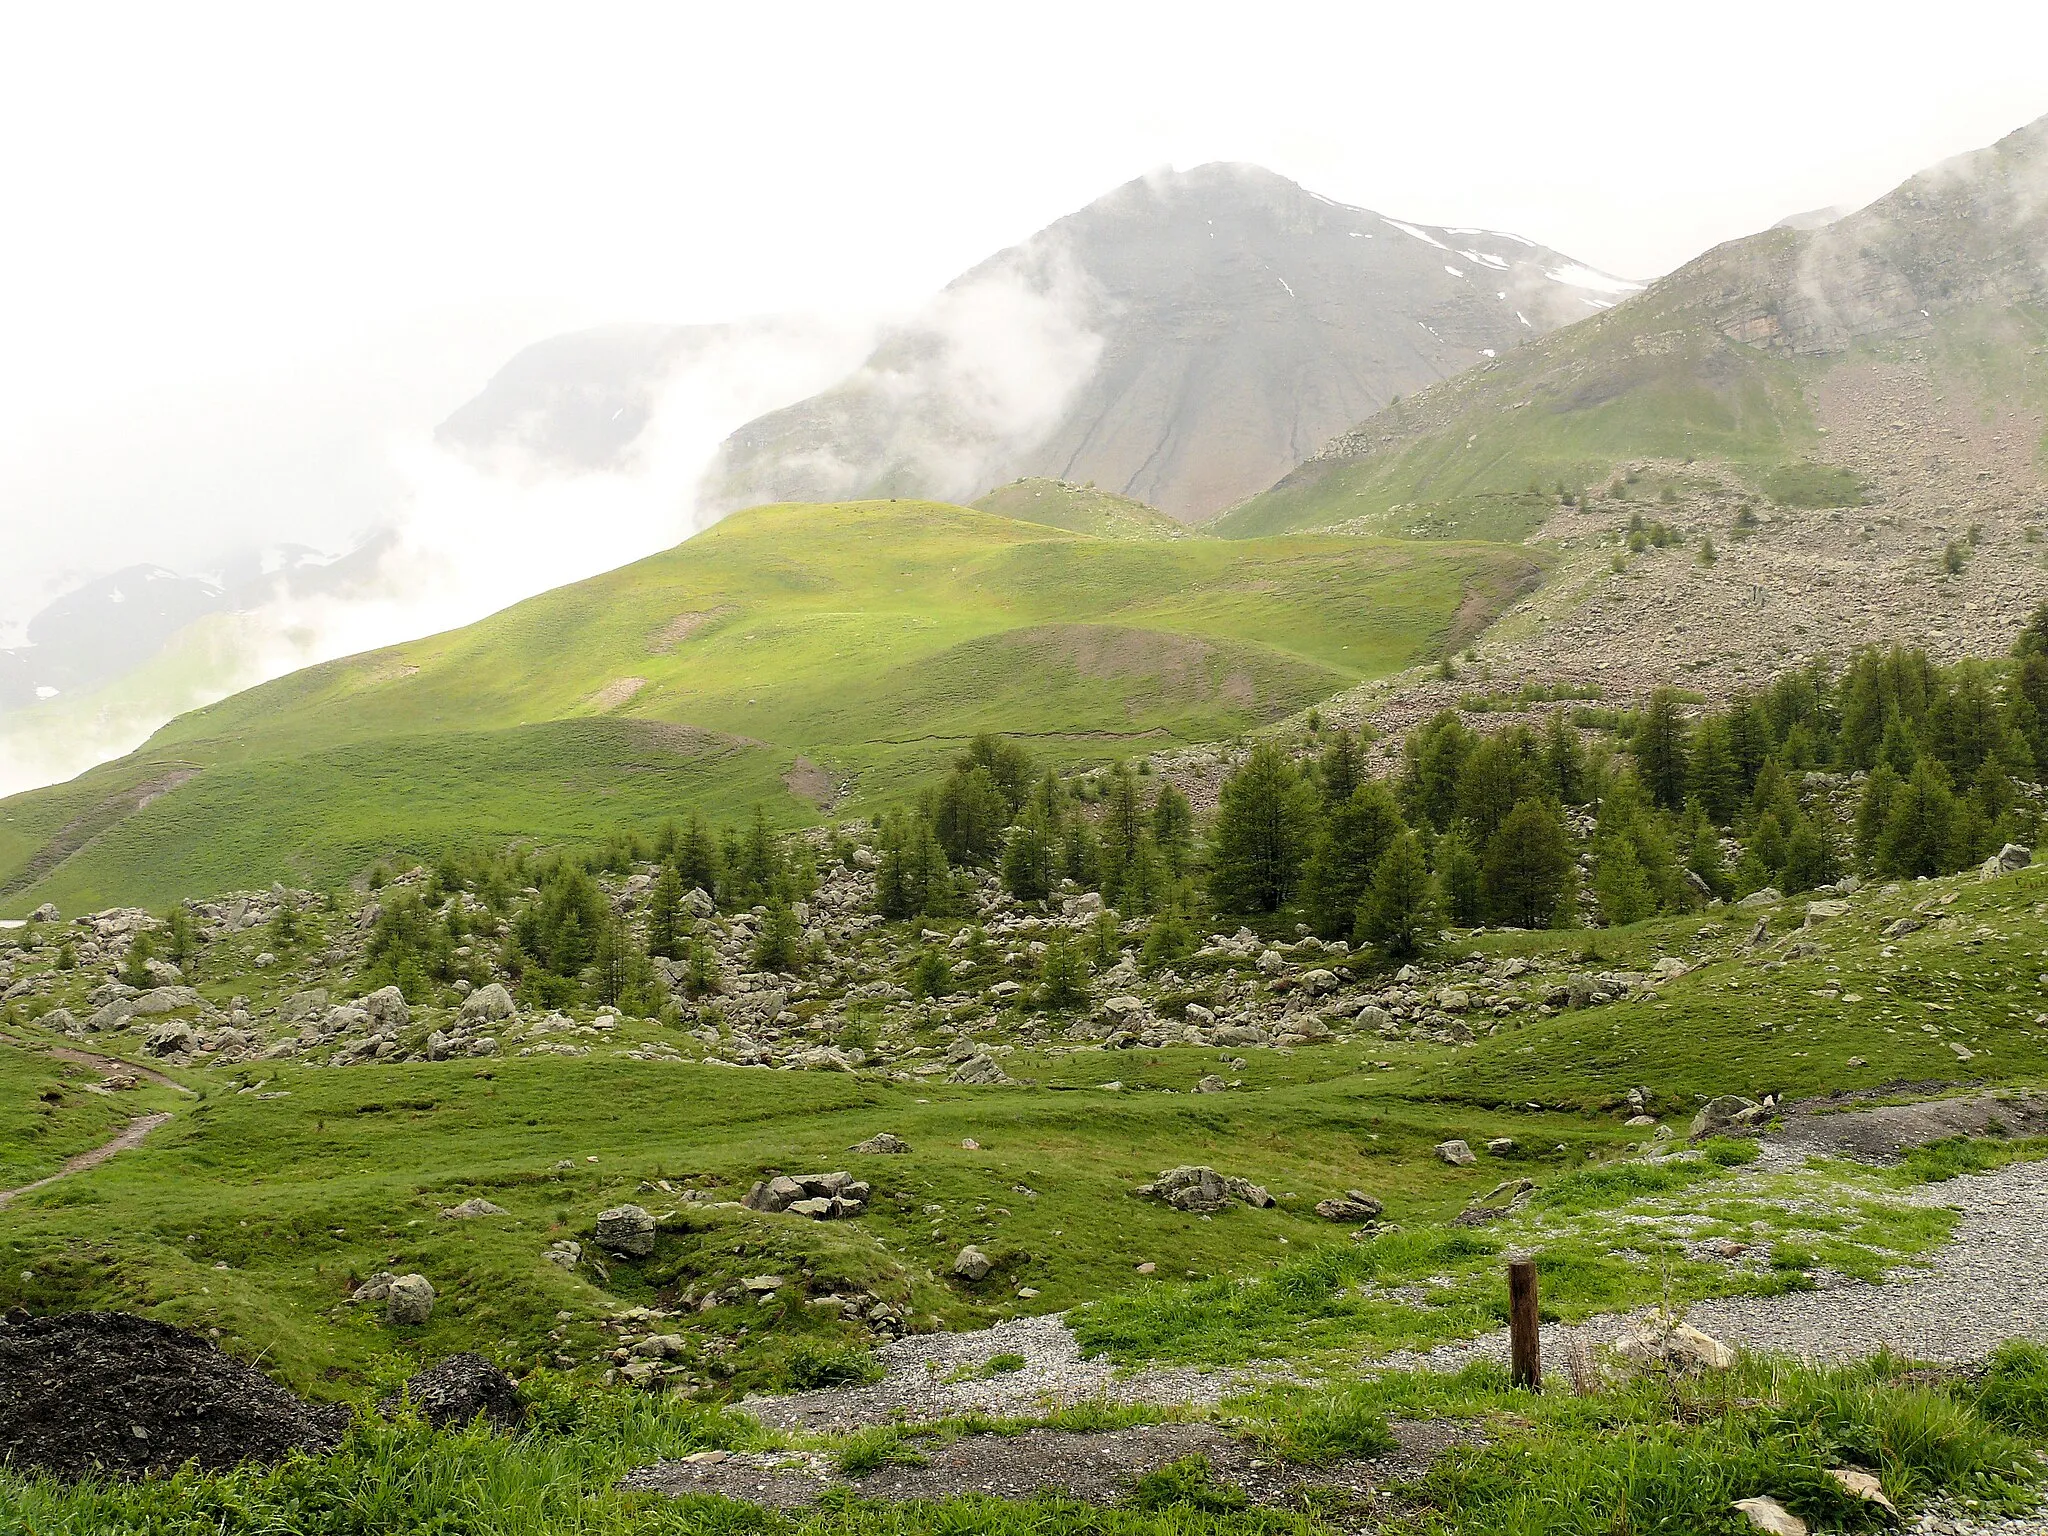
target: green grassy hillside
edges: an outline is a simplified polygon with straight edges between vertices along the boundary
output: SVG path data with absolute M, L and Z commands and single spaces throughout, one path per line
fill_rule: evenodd
M 1189 536 L 1191 530 L 1167 514 L 1140 501 L 1088 485 L 1082 486 L 1059 480 L 1027 477 L 995 489 L 972 504 L 976 509 L 1000 516 L 1107 538 L 1176 538 Z
M 1052 761 L 1237 734 L 1358 681 L 1439 653 L 1539 576 L 1536 558 L 1514 549 L 1323 538 L 1246 542 L 1097 539 L 936 503 L 759 507 L 650 560 L 523 602 L 470 628 L 309 669 L 179 718 L 136 753 L 67 784 L 0 801 L 0 911 L 19 912 L 49 899 L 70 910 L 287 880 L 321 888 L 353 877 L 379 857 L 510 840 L 584 837 L 691 808 L 731 818 L 760 801 L 780 825 L 808 820 L 849 780 L 862 804 L 902 794 L 941 756 L 981 729 L 1027 737 Z
M 1696 315 L 1696 285 L 1707 280 L 1687 270 L 1648 293 L 1385 410 L 1343 440 L 1338 450 L 1307 464 L 1211 526 L 1218 535 L 1248 537 L 1356 521 L 1383 531 L 1437 536 L 1520 538 L 1533 529 L 1560 484 L 1574 489 L 1605 482 L 1618 465 L 1637 458 L 1720 459 L 1757 480 L 1808 455 L 1818 440 L 1803 389 L 1816 364 L 1783 359 L 1730 339 Z

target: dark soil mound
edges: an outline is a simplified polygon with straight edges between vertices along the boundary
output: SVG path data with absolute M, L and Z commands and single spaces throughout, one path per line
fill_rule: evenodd
M 31 1317 L 17 1311 L 0 1320 L 0 1461 L 21 1470 L 40 1469 L 70 1480 L 97 1474 L 125 1477 L 172 1471 L 189 1461 L 219 1471 L 249 1460 L 276 1462 L 295 1450 L 319 1453 L 333 1448 L 349 1422 L 348 1409 L 308 1403 L 197 1335 L 129 1314 L 88 1312 Z
M 527 1413 L 515 1383 L 503 1371 L 475 1353 L 461 1353 L 407 1380 L 404 1396 L 422 1419 L 437 1428 L 466 1427 L 480 1412 L 492 1428 L 509 1431 L 521 1427 Z M 378 1405 L 387 1416 L 399 1410 L 402 1401 L 395 1396 Z

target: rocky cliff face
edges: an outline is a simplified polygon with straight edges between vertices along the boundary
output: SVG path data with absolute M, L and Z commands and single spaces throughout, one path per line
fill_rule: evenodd
M 706 487 L 714 511 L 760 502 L 917 494 L 964 500 L 1021 475 L 1091 483 L 1193 521 L 1236 503 L 1293 467 L 1336 431 L 1391 400 L 1607 306 L 1634 288 L 1509 234 L 1411 225 L 1324 199 L 1263 169 L 1221 164 L 1132 182 L 960 277 L 917 320 L 888 336 L 861 368 L 833 389 L 752 422 L 728 440 Z

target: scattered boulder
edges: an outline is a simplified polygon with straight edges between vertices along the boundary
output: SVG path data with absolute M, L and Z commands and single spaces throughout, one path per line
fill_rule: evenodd
M 600 1212 L 595 1225 L 595 1240 L 598 1246 L 612 1253 L 628 1257 L 641 1258 L 652 1254 L 655 1246 L 656 1220 L 645 1208 L 635 1204 L 625 1204 Z
M 387 1319 L 391 1324 L 401 1326 L 419 1326 L 429 1321 L 435 1302 L 435 1291 L 424 1276 L 414 1273 L 391 1279 L 385 1298 Z
M 407 1405 L 425 1421 L 439 1429 L 464 1427 L 481 1416 L 491 1428 L 509 1433 L 525 1423 L 526 1407 L 512 1378 L 478 1354 L 464 1352 L 408 1379 L 401 1395 L 380 1401 L 379 1411 L 390 1418 Z
M 1466 1227 L 1476 1227 L 1496 1222 L 1520 1210 L 1533 1196 L 1536 1187 L 1532 1180 L 1521 1178 L 1501 1182 L 1484 1195 L 1474 1198 L 1453 1220 L 1453 1224 Z
M 1477 1159 L 1466 1141 L 1462 1139 L 1451 1139 L 1438 1144 L 1433 1149 L 1436 1156 L 1446 1164 L 1457 1167 L 1468 1167 L 1476 1165 Z
M 1152 1182 L 1140 1186 L 1133 1192 L 1141 1197 L 1157 1198 L 1177 1209 L 1193 1213 L 1210 1213 L 1222 1210 L 1235 1200 L 1260 1208 L 1271 1208 L 1276 1202 L 1265 1188 L 1240 1177 L 1220 1174 L 1212 1168 L 1200 1165 L 1184 1165 L 1164 1171 Z
M 196 1032 L 189 1022 L 181 1020 L 168 1020 L 151 1028 L 145 1035 L 142 1042 L 143 1050 L 152 1056 L 165 1057 L 192 1051 L 196 1044 Z
M 863 1212 L 872 1195 L 872 1186 L 844 1171 L 793 1176 L 782 1175 L 755 1183 L 740 1202 L 747 1208 L 767 1214 L 788 1213 L 819 1220 L 855 1217 Z
M 85 1312 L 30 1317 L 15 1311 L 0 1321 L 0 1461 L 18 1472 L 40 1471 L 65 1480 L 170 1474 L 190 1461 L 206 1472 L 224 1471 L 244 1462 L 276 1463 L 296 1451 L 318 1455 L 334 1448 L 350 1421 L 347 1409 L 308 1403 L 197 1334 L 120 1312 Z
M 1850 909 L 1850 902 L 1840 899 L 1829 899 L 1808 902 L 1805 913 L 1805 926 L 1809 928 L 1817 926 L 1822 923 L 1846 915 Z
M 1198 1082 L 1194 1091 L 1201 1093 L 1216 1093 L 1228 1091 L 1229 1082 L 1218 1074 L 1205 1074 Z
M 1691 1139 L 1698 1140 L 1760 1125 L 1770 1117 L 1770 1112 L 1754 1101 L 1737 1095 L 1722 1095 L 1710 1100 L 1696 1115 L 1691 1124 L 1690 1133 Z
M 970 1245 L 961 1250 L 954 1261 L 953 1272 L 956 1277 L 972 1282 L 977 1282 L 985 1278 L 993 1268 L 993 1261 L 976 1246 Z
M 1740 907 L 1755 907 L 1774 904 L 1783 900 L 1783 893 L 1774 887 L 1766 886 L 1741 898 L 1736 904 Z
M 1013 1085 L 1014 1081 L 991 1056 L 984 1052 L 978 1052 L 957 1066 L 950 1075 L 948 1081 L 955 1084 L 974 1085 Z
M 890 1132 L 884 1131 L 849 1148 L 850 1151 L 868 1154 L 908 1154 L 912 1149 L 906 1140 Z
M 501 983 L 492 982 L 474 991 L 464 999 L 459 1010 L 459 1018 L 466 1023 L 496 1021 L 512 1017 L 516 1011 L 513 999 Z
M 1364 1224 L 1377 1222 L 1383 1214 L 1382 1202 L 1356 1189 L 1347 1189 L 1342 1196 L 1329 1198 L 1317 1202 L 1314 1208 L 1316 1216 L 1326 1220 L 1350 1224 Z

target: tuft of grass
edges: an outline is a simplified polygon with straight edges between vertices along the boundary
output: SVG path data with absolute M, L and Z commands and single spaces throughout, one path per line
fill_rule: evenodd
M 1192 1510 L 1210 1513 L 1226 1513 L 1244 1509 L 1249 1501 L 1244 1491 L 1216 1481 L 1211 1465 L 1205 1456 L 1195 1455 L 1177 1460 L 1145 1473 L 1135 1480 L 1126 1501 L 1134 1509 L 1151 1512 Z
M 835 1458 L 836 1467 L 845 1477 L 856 1478 L 865 1476 L 887 1465 L 925 1465 L 928 1459 L 917 1447 L 903 1429 L 895 1425 L 876 1425 L 856 1432 L 841 1443 Z
M 1013 1352 L 1002 1352 L 991 1357 L 985 1364 L 984 1373 L 991 1377 L 1003 1374 L 1013 1373 L 1023 1370 L 1028 1363 L 1022 1354 Z
M 1268 1451 L 1291 1462 L 1318 1466 L 1344 1459 L 1372 1457 L 1396 1449 L 1397 1443 L 1373 1395 L 1354 1384 L 1303 1394 L 1288 1394 L 1285 1410 L 1253 1421 L 1247 1426 L 1255 1439 Z

